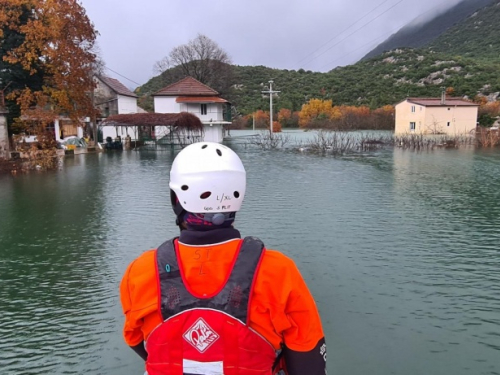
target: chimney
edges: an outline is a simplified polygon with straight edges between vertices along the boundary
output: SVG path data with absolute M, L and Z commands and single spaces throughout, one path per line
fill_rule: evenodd
M 445 105 L 446 99 L 446 91 L 444 87 L 442 88 L 441 99 L 441 103 L 439 104 L 444 105 Z

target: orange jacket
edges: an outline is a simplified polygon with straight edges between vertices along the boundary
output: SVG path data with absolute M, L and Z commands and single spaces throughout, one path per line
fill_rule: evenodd
M 311 351 L 324 336 L 319 315 L 314 301 L 305 283 L 294 262 L 289 258 L 277 251 L 267 250 L 263 257 L 256 279 L 249 310 L 249 326 L 267 339 L 278 350 L 283 341 L 289 349 L 301 352 Z M 155 249 L 145 252 L 129 265 L 120 285 L 121 302 L 125 316 L 124 337 L 128 346 L 135 346 L 146 340 L 153 329 L 161 323 L 162 319 L 158 307 L 158 284 L 156 276 Z M 196 246 L 179 243 L 179 265 L 182 269 L 189 286 L 194 293 L 210 295 L 220 288 L 225 281 L 239 245 L 240 239 L 234 239 L 219 244 Z

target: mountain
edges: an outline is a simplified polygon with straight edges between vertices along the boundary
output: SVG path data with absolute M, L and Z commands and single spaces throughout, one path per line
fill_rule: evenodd
M 453 55 L 457 55 L 479 59 L 490 59 L 497 60 L 500 55 L 500 2 L 496 0 L 491 5 L 481 8 L 459 23 L 451 27 L 446 31 L 427 45 L 432 51 L 447 53 Z
M 452 27 L 460 23 L 479 9 L 483 8 L 493 3 L 495 0 L 465 0 L 444 12 L 437 10 L 435 15 L 429 19 L 429 15 L 427 14 L 417 18 L 394 34 L 363 57 L 363 60 L 379 55 L 384 52 L 403 47 L 409 47 L 416 48 L 428 45 L 441 35 Z
M 406 42 L 398 47 L 369 58 L 365 58 L 353 65 L 336 68 L 326 73 L 298 70 L 287 70 L 273 69 L 262 66 L 233 66 L 235 78 L 231 90 L 223 95 L 233 104 L 238 113 L 248 114 L 258 109 L 269 110 L 269 97 L 262 94 L 270 79 L 274 81 L 274 89 L 280 91 L 274 102 L 274 109 L 287 108 L 296 111 L 311 98 L 331 99 L 335 105 L 367 105 L 374 108 L 397 103 L 408 96 L 428 96 L 439 97 L 442 87 L 453 88 L 455 96 L 473 99 L 478 95 L 488 96 L 492 100 L 496 100 L 500 93 L 500 0 L 466 0 L 433 19 L 420 25 L 414 22 L 405 28 Z M 150 80 L 135 91 L 141 96 L 141 105 L 152 111 L 151 93 L 171 83 L 167 77 L 172 76 L 168 71 Z M 423 34 L 445 20 L 456 20 L 460 21 L 448 21 L 446 29 L 435 33 L 424 42 Z M 421 44 L 418 49 L 411 44 L 419 40 Z M 482 3 L 488 3 L 481 8 L 476 8 Z

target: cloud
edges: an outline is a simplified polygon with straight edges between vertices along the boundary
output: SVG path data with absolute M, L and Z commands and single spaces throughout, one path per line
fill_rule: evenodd
M 134 88 L 154 76 L 153 67 L 156 61 L 167 55 L 175 47 L 186 43 L 201 32 L 219 44 L 231 57 L 235 65 L 261 65 L 282 69 L 304 69 L 316 71 L 327 71 L 336 66 L 354 63 L 370 50 L 400 28 L 422 14 L 429 14 L 438 6 L 449 7 L 459 0 L 421 0 L 417 2 L 409 0 L 353 0 L 345 2 L 326 0 L 275 0 L 271 1 L 257 0 L 215 0 L 211 1 L 189 0 L 144 0 L 140 2 L 113 0 L 82 0 L 82 5 L 100 33 L 98 40 L 106 65 L 121 76 L 108 70 L 109 75 L 119 79 L 130 88 Z

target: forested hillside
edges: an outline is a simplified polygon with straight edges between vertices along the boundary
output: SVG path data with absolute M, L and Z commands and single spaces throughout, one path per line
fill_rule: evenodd
M 462 22 L 476 11 L 489 5 L 495 0 L 464 0 L 444 13 L 439 14 L 433 17 L 431 13 L 423 15 L 427 20 L 423 22 L 422 17 L 416 19 L 383 42 L 367 54 L 364 58 L 365 59 L 377 56 L 384 52 L 398 48 L 407 47 L 417 48 L 426 46 L 452 27 L 456 25 L 461 25 Z
M 234 66 L 234 81 L 231 90 L 223 95 L 233 104 L 237 113 L 248 114 L 260 109 L 269 110 L 269 97 L 261 93 L 267 89 L 268 80 L 274 80 L 274 90 L 281 91 L 275 99 L 275 110 L 286 108 L 296 111 L 311 98 L 331 99 L 335 105 L 367 105 L 373 109 L 389 104 L 395 104 L 408 96 L 439 96 L 443 87 L 453 88 L 454 95 L 472 99 L 479 95 L 490 96 L 490 99 L 496 99 L 500 90 L 500 62 L 498 58 L 500 51 L 500 0 L 495 0 L 493 3 L 475 12 L 434 39 L 431 44 L 418 49 L 408 48 L 399 48 L 359 62 L 353 65 L 337 68 L 327 73 L 312 72 L 301 69 L 297 71 L 273 69 L 262 66 Z M 138 88 L 137 92 L 142 96 L 142 105 L 147 109 L 152 110 L 151 94 L 170 83 L 167 77 L 172 77 L 176 75 L 166 72 Z M 479 0 L 472 0 L 465 3 L 479 4 Z M 456 11 L 456 7 L 449 11 Z
M 448 53 L 452 55 L 457 55 L 479 59 L 493 59 L 498 60 L 500 53 L 500 1 L 496 0 L 492 5 L 483 8 L 475 12 L 462 22 L 453 26 L 428 45 L 429 48 L 435 51 Z

